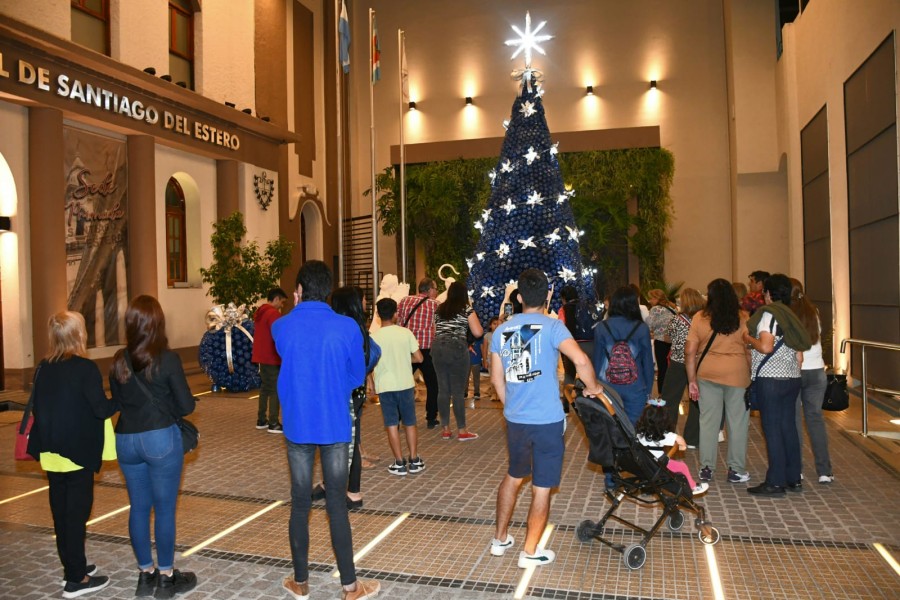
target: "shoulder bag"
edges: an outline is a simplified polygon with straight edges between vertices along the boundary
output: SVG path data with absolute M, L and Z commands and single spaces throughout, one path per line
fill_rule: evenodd
M 841 411 L 849 408 L 849 395 L 847 389 L 847 375 L 839 373 L 829 373 L 827 376 L 827 385 L 824 395 L 822 409 L 830 411 Z
M 138 376 L 132 365 L 129 357 L 127 358 L 128 364 L 136 383 L 144 394 L 154 405 L 161 412 L 170 416 L 174 419 L 179 428 L 181 435 L 184 454 L 187 454 L 197 448 L 200 436 L 198 428 L 190 421 L 182 417 L 170 413 L 163 409 L 144 382 Z
M 426 296 L 419 301 L 405 318 L 403 323 L 403 327 L 407 327 L 413 315 L 424 302 L 428 300 L 428 297 Z
M 33 426 L 34 418 L 32 412 L 37 378 L 43 362 L 40 362 L 37 367 L 34 374 L 32 386 L 29 399 L 25 407 L 20 425 L 16 433 L 14 456 L 16 460 L 26 461 L 31 460 L 35 460 L 35 458 L 28 454 L 27 450 L 29 437 Z

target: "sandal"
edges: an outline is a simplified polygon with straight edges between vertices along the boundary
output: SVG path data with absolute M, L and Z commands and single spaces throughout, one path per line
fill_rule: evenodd
M 365 458 L 364 457 L 361 461 L 361 467 L 365 469 L 370 469 L 376 467 L 375 463 Z

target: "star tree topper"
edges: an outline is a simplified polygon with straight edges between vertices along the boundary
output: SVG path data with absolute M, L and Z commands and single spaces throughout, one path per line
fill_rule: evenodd
M 532 32 L 531 25 L 530 12 L 526 12 L 525 31 L 520 30 L 516 25 L 512 25 L 512 29 L 520 38 L 504 42 L 508 46 L 518 46 L 510 59 L 515 59 L 519 54 L 524 52 L 525 68 L 531 69 L 532 50 L 537 50 L 540 54 L 545 55 L 545 51 L 540 47 L 539 43 L 547 41 L 554 37 L 551 35 L 538 35 L 539 31 L 545 26 L 546 21 L 540 22 Z

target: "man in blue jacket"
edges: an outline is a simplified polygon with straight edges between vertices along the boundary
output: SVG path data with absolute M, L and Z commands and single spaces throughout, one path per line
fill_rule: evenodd
M 294 574 L 284 579 L 283 586 L 294 599 L 307 598 L 309 593 L 308 570 L 309 537 L 308 518 L 311 505 L 312 479 L 316 450 L 320 452 L 332 542 L 343 588 L 342 600 L 357 600 L 374 597 L 380 589 L 380 582 L 356 580 L 352 540 L 346 500 L 352 432 L 351 390 L 363 384 L 366 372 L 360 328 L 352 318 L 336 314 L 326 302 L 332 287 L 332 274 L 323 261 L 312 260 L 305 263 L 298 272 L 294 297 L 296 306 L 291 312 L 273 323 L 272 335 L 283 364 L 277 381 L 291 477 L 291 509 L 289 532 Z

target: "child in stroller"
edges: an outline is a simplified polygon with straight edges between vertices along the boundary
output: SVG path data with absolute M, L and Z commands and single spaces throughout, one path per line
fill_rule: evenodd
M 648 448 L 657 460 L 665 455 L 664 447 L 672 447 L 682 451 L 686 449 L 686 441 L 674 432 L 669 412 L 665 407 L 666 401 L 662 399 L 656 399 L 650 398 L 635 426 L 638 441 L 644 446 Z M 688 467 L 684 462 L 673 459 L 670 454 L 666 466 L 669 471 L 684 475 L 691 489 L 694 498 L 705 494 L 709 487 L 708 483 L 695 484 Z
M 605 492 L 612 505 L 597 523 L 587 519 L 580 523 L 575 533 L 581 542 L 596 540 L 623 554 L 624 564 L 630 569 L 640 569 L 646 561 L 646 546 L 665 521 L 670 530 L 679 531 L 685 523 L 685 511 L 696 514 L 695 523 L 700 541 L 705 544 L 715 544 L 719 539 L 719 531 L 707 521 L 704 506 L 695 503 L 691 485 L 683 474 L 673 472 L 666 468 L 668 457 L 664 455 L 658 459 L 638 441 L 634 428 L 627 417 L 620 397 L 615 390 L 601 382 L 606 393 L 595 398 L 577 397 L 574 403 L 578 415 L 583 424 L 589 444 L 589 462 L 600 465 L 613 474 L 614 487 Z M 645 529 L 615 514 L 625 498 L 644 506 L 661 506 L 663 511 L 651 528 Z M 627 546 L 616 543 L 603 537 L 605 524 L 611 519 L 644 535 L 639 541 Z

